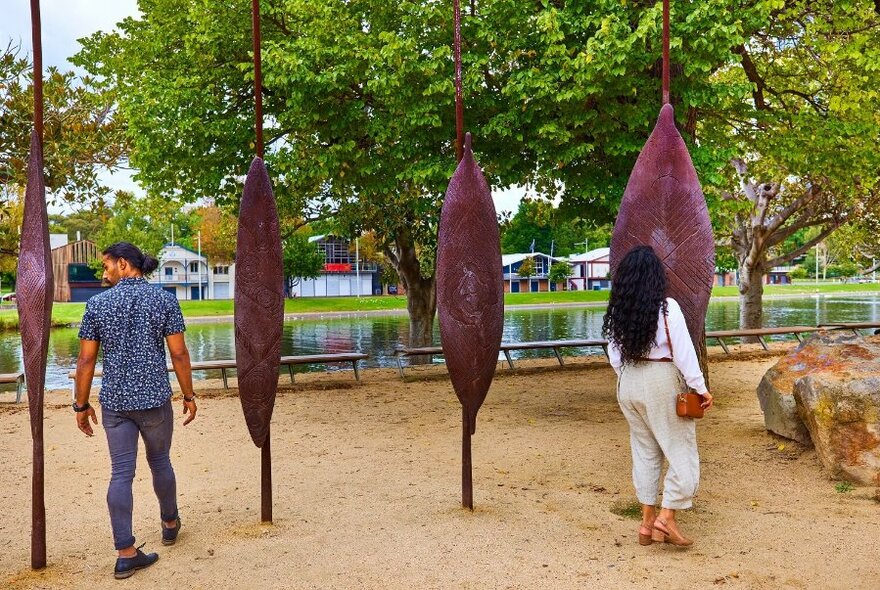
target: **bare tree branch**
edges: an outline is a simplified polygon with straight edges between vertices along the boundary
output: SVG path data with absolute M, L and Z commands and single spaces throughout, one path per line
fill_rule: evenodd
M 792 216 L 803 209 L 806 205 L 814 200 L 822 193 L 815 185 L 811 185 L 803 194 L 781 210 L 775 215 L 771 219 L 767 226 L 768 231 L 772 233 L 776 231 Z
M 847 221 L 845 220 L 835 222 L 823 229 L 821 233 L 798 248 L 790 252 L 766 261 L 766 267 L 771 268 L 785 264 L 804 254 L 814 246 L 822 241 Z

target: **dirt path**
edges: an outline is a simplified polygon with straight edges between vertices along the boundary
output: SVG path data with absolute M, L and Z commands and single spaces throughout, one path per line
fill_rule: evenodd
M 574 362 L 560 370 L 552 360 L 525 362 L 515 372 L 501 370 L 481 412 L 473 442 L 475 512 L 460 509 L 460 408 L 442 367 L 410 371 L 404 384 L 391 369 L 366 370 L 359 385 L 346 373 L 304 375 L 279 394 L 273 419 L 275 524 L 259 524 L 259 452 L 249 440 L 237 397 L 201 383 L 201 411 L 195 423 L 176 430 L 173 452 L 183 527 L 177 546 L 161 547 L 157 510 L 143 454 L 135 484 L 135 535 L 161 556 L 158 564 L 123 583 L 129 588 L 437 588 L 820 588 L 875 589 L 880 587 L 880 509 L 871 487 L 840 493 L 820 467 L 815 452 L 765 432 L 754 388 L 775 357 L 754 354 L 713 358 L 710 371 L 717 407 L 699 426 L 703 479 L 695 510 L 681 515 L 682 528 L 698 540 L 691 550 L 637 545 L 627 428 L 614 399 L 614 374 L 604 363 Z M 2 404 L 0 498 L 5 508 L 0 524 L 0 588 L 110 588 L 114 558 L 105 501 L 109 464 L 103 432 L 88 440 L 77 430 L 63 391 L 51 395 L 45 423 L 49 567 L 40 573 L 29 571 L 30 489 L 30 439 L 27 410 Z

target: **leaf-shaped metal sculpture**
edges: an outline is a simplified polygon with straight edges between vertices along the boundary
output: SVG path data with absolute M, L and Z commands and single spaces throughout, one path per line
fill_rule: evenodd
M 243 197 L 240 206 L 236 253 L 235 314 L 235 343 L 239 393 L 246 422 L 254 444 L 263 449 L 263 521 L 271 521 L 271 461 L 269 441 L 270 425 L 277 389 L 283 319 L 283 269 L 278 216 L 268 174 L 263 160 L 258 157 L 253 160 L 245 183 Z
M 678 302 L 685 316 L 690 333 L 705 373 L 705 318 L 714 275 L 714 243 L 710 219 L 698 178 L 685 144 L 675 126 L 672 105 L 666 104 L 662 108 L 655 128 L 639 155 L 626 187 L 612 237 L 610 261 L 612 275 L 623 256 L 636 245 L 651 245 L 667 269 L 668 295 Z
M 495 372 L 503 328 L 503 297 L 502 268 L 498 225 L 490 190 L 471 149 L 471 136 L 467 134 L 462 158 L 449 184 L 443 205 L 439 229 L 437 268 L 437 297 L 441 339 L 447 367 L 456 393 L 462 405 L 463 427 L 462 504 L 473 509 L 470 445 L 470 436 L 475 433 L 477 414 L 486 396 Z
M 256 446 L 262 447 L 267 437 L 277 389 L 283 319 L 283 271 L 278 216 L 267 170 L 262 159 L 254 158 L 246 179 L 239 215 L 236 258 L 235 311 L 235 342 L 239 392 L 248 429 Z
M 17 274 L 17 301 L 33 443 L 31 568 L 40 569 L 46 566 L 46 527 L 44 485 L 43 404 L 48 345 L 54 287 L 43 173 L 44 163 L 42 147 L 43 133 L 43 99 L 40 0 L 31 0 L 31 10 L 33 53 L 33 71 L 34 131 L 32 132 Z
M 46 533 L 44 485 L 43 410 L 45 376 L 54 287 L 50 250 L 41 143 L 36 130 L 32 132 L 19 258 L 17 270 L 16 294 L 28 397 L 33 445 L 32 527 L 31 565 L 35 570 L 46 566 Z
M 261 448 L 261 519 L 265 522 L 272 522 L 272 504 L 270 426 L 277 389 L 284 305 L 283 269 L 279 222 L 275 201 L 263 155 L 261 52 L 260 15 L 259 0 L 252 0 L 256 150 L 258 155 L 252 162 L 245 183 L 239 214 L 236 254 L 237 273 L 235 291 L 235 341 L 239 394 L 248 429 L 256 446 Z
M 610 263 L 612 276 L 620 261 L 631 248 L 640 245 L 651 245 L 665 266 L 668 283 L 668 295 L 678 302 L 682 310 L 704 374 L 708 380 L 704 325 L 714 274 L 714 240 L 708 211 L 698 178 L 685 144 L 675 125 L 673 108 L 670 104 L 670 47 L 669 0 L 663 0 L 662 47 L 662 107 L 655 127 L 639 156 L 627 184 L 612 236 Z

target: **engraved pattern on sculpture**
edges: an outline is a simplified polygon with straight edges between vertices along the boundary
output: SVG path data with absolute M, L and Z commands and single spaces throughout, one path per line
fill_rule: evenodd
M 714 275 L 714 245 L 708 211 L 698 179 L 685 144 L 675 126 L 672 106 L 666 105 L 662 108 L 655 128 L 639 156 L 627 185 L 614 231 L 611 248 L 611 274 L 623 256 L 635 245 L 649 244 L 653 247 L 667 269 L 668 295 L 678 301 L 686 320 L 689 331 L 698 353 L 703 349 L 705 316 Z
M 447 365 L 457 396 L 467 412 L 471 433 L 475 431 L 476 415 L 486 396 L 495 371 L 503 326 L 503 292 L 499 232 L 490 190 L 473 156 L 470 146 L 466 145 L 464 156 L 450 182 L 441 214 L 437 270 L 437 291 L 441 338 Z
M 42 175 L 43 163 L 42 152 L 37 133 L 32 132 L 23 224 L 17 272 L 17 303 L 30 411 L 33 417 L 39 412 L 41 426 L 44 383 L 54 285 L 49 244 L 48 225 L 45 201 L 45 188 Z M 36 429 L 36 420 L 32 420 L 32 434 Z
M 277 389 L 283 319 L 283 280 L 279 225 L 275 203 L 265 165 L 261 159 L 255 158 L 248 173 L 239 215 L 239 225 L 236 262 L 239 269 L 236 279 L 235 302 L 235 341 L 239 391 L 245 419 L 254 442 L 258 447 L 263 445 L 267 437 Z

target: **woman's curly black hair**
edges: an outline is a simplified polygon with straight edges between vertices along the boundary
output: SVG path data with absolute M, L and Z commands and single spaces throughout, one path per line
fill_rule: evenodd
M 602 332 L 605 338 L 615 343 L 619 350 L 624 363 L 646 357 L 655 343 L 658 323 L 658 311 L 667 312 L 666 292 L 667 284 L 666 275 L 661 261 L 650 246 L 637 246 L 628 252 L 621 261 L 612 277 L 611 290 L 607 311 L 604 317 Z

